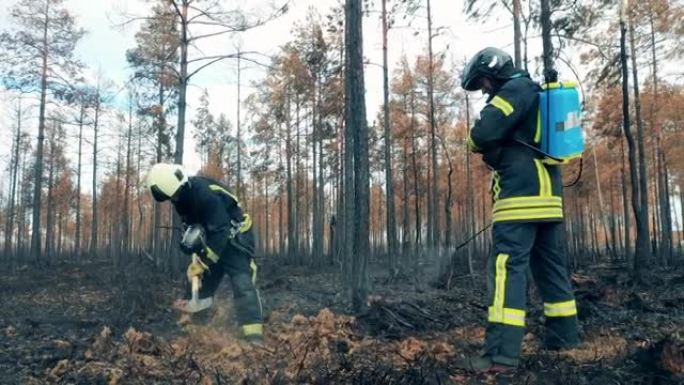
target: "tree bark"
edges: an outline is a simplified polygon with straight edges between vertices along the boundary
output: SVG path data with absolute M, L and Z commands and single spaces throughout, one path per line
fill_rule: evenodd
M 632 191 L 632 207 L 635 218 L 637 230 L 637 236 L 633 266 L 633 271 L 638 278 L 640 274 L 642 266 L 642 262 L 646 259 L 649 253 L 648 236 L 648 217 L 645 216 L 641 206 L 638 175 L 636 170 L 639 166 L 637 162 L 636 147 L 630 124 L 629 101 L 629 79 L 627 61 L 627 56 L 626 35 L 627 31 L 626 22 L 626 1 L 623 0 L 620 18 L 620 41 L 621 51 L 620 55 L 621 63 L 622 80 L 623 114 L 623 129 L 627 139 Z
M 347 181 L 353 180 L 353 185 L 347 187 L 347 191 L 353 194 L 347 195 L 345 212 L 348 229 L 352 229 L 353 238 L 347 237 L 346 242 L 352 245 L 350 252 L 352 257 L 351 272 L 351 299 L 354 310 L 358 312 L 364 309 L 368 292 L 368 277 L 367 266 L 369 251 L 369 169 L 368 129 L 366 119 L 364 74 L 363 70 L 362 5 L 361 0 L 346 0 L 345 7 L 345 43 L 346 48 L 345 73 L 345 96 L 346 130 L 348 139 L 346 151 L 353 152 L 353 167 L 346 167 Z M 351 166 L 351 161 L 347 160 L 346 165 Z M 348 189 L 353 186 L 353 190 Z
M 642 259 L 637 264 L 637 267 L 645 267 L 650 263 L 651 257 L 651 253 L 649 245 L 650 235 L 648 220 L 649 215 L 648 185 L 648 181 L 646 159 L 646 152 L 644 142 L 644 131 L 643 122 L 641 114 L 641 104 L 638 79 L 638 71 L 636 59 L 636 50 L 633 24 L 629 20 L 629 28 L 633 78 L 634 103 L 636 114 L 637 132 L 638 156 L 639 177 L 638 182 L 639 189 L 640 207 L 644 221 L 640 229 L 639 224 L 636 229 L 640 230 L 637 239 L 637 246 L 639 246 L 639 237 L 642 238 L 643 248 L 642 252 L 636 255 Z
M 431 1 L 427 0 L 428 39 L 428 58 L 429 64 L 428 87 L 429 111 L 431 146 L 432 177 L 431 184 L 431 191 L 428 203 L 428 242 L 431 247 L 437 249 L 439 242 L 439 231 L 437 228 L 439 224 L 439 215 L 436 209 L 439 205 L 439 198 L 437 186 L 437 179 L 439 176 L 437 159 L 436 126 L 437 124 L 435 114 L 434 91 L 434 68 L 432 38 L 432 29 Z
M 554 69 L 553 62 L 553 47 L 551 37 L 551 31 L 552 27 L 551 20 L 551 12 L 549 0 L 541 0 L 541 8 L 540 21 L 542 29 L 543 57 L 543 64 L 545 72 L 545 81 L 549 82 L 551 80 L 548 76 L 550 71 Z
M 40 261 L 41 248 L 40 219 L 42 186 L 44 139 L 47 89 L 48 51 L 48 34 L 50 1 L 45 1 L 44 22 L 43 28 L 42 51 L 41 86 L 40 96 L 38 138 L 37 142 L 33 197 L 32 228 L 30 254 L 31 258 L 35 263 Z
M 520 20 L 521 9 L 521 5 L 520 0 L 513 0 L 512 3 L 513 16 L 514 38 L 514 64 L 516 68 L 521 68 L 521 42 L 522 38 Z
M 95 258 L 98 246 L 98 231 L 97 192 L 97 166 L 98 138 L 99 118 L 101 105 L 100 96 L 100 87 L 98 82 L 98 87 L 96 93 L 95 112 L 93 126 L 93 165 L 92 188 L 92 208 L 90 250 L 90 254 L 91 258 Z
M 390 276 L 394 276 L 397 271 L 397 259 L 398 251 L 397 245 L 394 191 L 392 169 L 392 139 L 390 125 L 389 90 L 388 65 L 388 32 L 389 28 L 388 23 L 386 6 L 387 0 L 382 0 L 382 32 L 383 54 L 383 108 L 384 142 L 385 178 L 386 200 L 386 224 L 387 246 Z

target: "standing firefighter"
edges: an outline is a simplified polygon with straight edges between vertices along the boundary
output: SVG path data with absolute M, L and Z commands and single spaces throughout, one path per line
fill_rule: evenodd
M 257 269 L 254 259 L 254 236 L 250 216 L 242 211 L 238 199 L 222 185 L 213 179 L 201 176 L 189 177 L 181 165 L 160 163 L 153 166 L 148 173 L 146 183 L 154 199 L 158 202 L 170 200 L 183 222 L 187 227 L 180 245 L 182 251 L 191 256 L 192 260 L 187 270 L 188 280 L 192 282 L 194 277 L 198 277 L 201 283 L 198 297 L 192 300 L 188 289 L 185 305 L 186 311 L 193 313 L 206 312 L 213 304 L 213 296 L 224 274 L 230 275 L 237 317 L 243 337 L 248 340 L 259 341 L 263 339 L 263 326 L 261 301 L 255 285 Z
M 469 150 L 482 154 L 484 162 L 493 170 L 492 194 L 493 198 L 493 234 L 494 252 L 487 262 L 488 314 L 484 356 L 464 358 L 459 367 L 473 371 L 500 372 L 511 370 L 518 365 L 525 324 L 526 307 L 527 271 L 529 265 L 543 300 L 546 322 L 545 349 L 560 349 L 578 345 L 577 310 L 560 244 L 563 218 L 562 181 L 559 166 L 546 164 L 536 148 L 540 146 L 541 128 L 538 113 L 540 87 L 532 81 L 527 73 L 516 69 L 509 54 L 495 48 L 485 48 L 476 54 L 463 71 L 462 86 L 467 91 L 481 90 L 488 95 L 487 104 L 482 110 L 467 140 Z

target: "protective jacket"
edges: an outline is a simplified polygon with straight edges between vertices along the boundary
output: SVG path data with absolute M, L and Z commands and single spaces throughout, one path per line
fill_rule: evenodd
M 205 231 L 206 257 L 211 261 L 201 278 L 202 283 L 199 295 L 200 300 L 213 297 L 224 275 L 229 275 L 234 298 L 236 317 L 245 338 L 261 337 L 263 333 L 263 312 L 260 295 L 256 288 L 257 266 L 254 259 L 255 239 L 250 216 L 244 213 L 237 198 L 218 182 L 208 177 L 195 176 L 189 178 L 188 184 L 181 189 L 178 199 L 173 201 L 174 206 L 184 223 L 190 225 L 202 225 Z M 189 286 L 185 297 L 190 298 Z
M 188 185 L 180 191 L 179 199 L 173 202 L 174 206 L 184 223 L 189 225 L 196 224 L 201 224 L 206 232 L 206 242 L 209 249 L 207 254 L 213 262 L 227 250 L 234 237 L 233 231 L 246 234 L 252 226 L 250 215 L 244 213 L 236 196 L 230 193 L 225 186 L 213 179 L 202 176 L 189 177 Z M 247 250 L 250 255 L 254 250 Z M 233 229 L 237 225 L 239 229 Z
M 467 141 L 468 146 L 471 151 L 482 153 L 485 163 L 493 170 L 492 195 L 494 203 L 493 210 L 493 222 L 509 222 L 513 221 L 534 222 L 561 221 L 563 217 L 562 196 L 562 179 L 558 166 L 548 165 L 542 162 L 542 157 L 532 149 L 519 142 L 523 142 L 537 148 L 541 138 L 541 123 L 538 110 L 540 86 L 530 79 L 527 73 L 520 71 L 512 78 L 499 85 L 498 89 L 491 95 L 472 129 Z

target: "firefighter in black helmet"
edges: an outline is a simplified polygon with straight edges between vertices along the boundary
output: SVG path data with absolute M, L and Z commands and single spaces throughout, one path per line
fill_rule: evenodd
M 471 151 L 482 154 L 484 162 L 492 169 L 493 231 L 494 252 L 487 262 L 488 316 L 484 355 L 464 358 L 457 366 L 474 371 L 499 372 L 514 369 L 518 364 L 524 331 L 527 302 L 527 271 L 530 267 L 543 300 L 546 323 L 545 348 L 560 349 L 578 345 L 577 311 L 563 253 L 560 246 L 563 216 L 562 181 L 559 166 L 548 165 L 534 149 L 539 147 L 541 131 L 538 109 L 540 87 L 523 71 L 516 69 L 510 56 L 500 49 L 486 48 L 477 53 L 464 68 L 461 86 L 468 91 L 481 90 L 489 96 L 467 139 L 467 145 Z
M 232 194 L 222 185 L 213 179 L 201 176 L 188 176 L 182 165 L 158 163 L 154 165 L 147 174 L 146 185 L 155 200 L 159 202 L 170 200 L 178 214 L 188 228 L 181 242 L 181 249 L 193 258 L 187 270 L 188 280 L 198 275 L 202 281 L 198 300 L 194 307 L 186 306 L 187 311 L 191 313 L 205 313 L 213 304 L 213 296 L 225 273 L 229 275 L 232 286 L 237 319 L 243 336 L 247 340 L 259 342 L 263 339 L 263 319 L 261 301 L 258 291 L 255 287 L 257 268 L 254 259 L 254 235 L 250 216 L 243 212 L 237 197 Z M 189 290 L 186 299 L 191 299 Z

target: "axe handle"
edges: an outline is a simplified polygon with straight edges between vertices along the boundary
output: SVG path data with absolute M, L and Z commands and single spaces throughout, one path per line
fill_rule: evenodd
M 199 278 L 198 276 L 194 276 L 192 277 L 191 288 L 191 302 L 196 303 L 198 303 L 197 302 L 199 298 Z

